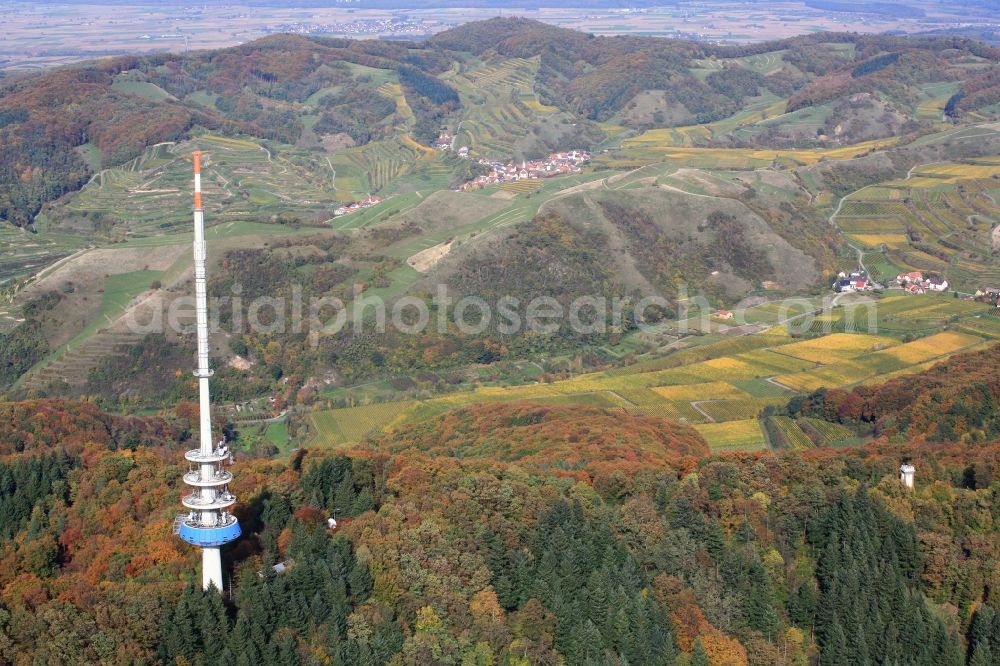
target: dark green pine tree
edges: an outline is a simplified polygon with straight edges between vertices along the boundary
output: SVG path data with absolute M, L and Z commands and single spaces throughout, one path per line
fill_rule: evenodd
M 629 615 L 624 607 L 618 607 L 608 623 L 608 626 L 604 633 L 609 636 L 611 645 L 619 651 L 625 652 L 629 652 L 632 645 L 642 639 L 635 632 L 640 631 L 639 627 L 633 626 L 629 619 Z
M 309 614 L 313 622 L 317 624 L 321 624 L 325 623 L 330 614 L 330 610 L 324 600 L 320 590 L 317 589 L 312 598 L 309 605 Z
M 806 628 L 812 627 L 815 623 L 816 601 L 816 591 L 811 581 L 806 581 L 790 596 L 787 605 L 789 616 L 793 624 L 799 627 Z
M 979 607 L 974 615 L 970 624 L 967 638 L 970 658 L 973 653 L 978 646 L 983 645 L 991 647 L 994 626 L 997 622 L 997 615 L 994 609 L 988 604 L 984 604 Z
M 355 492 L 353 480 L 348 472 L 337 485 L 333 497 L 332 508 L 338 516 L 349 516 L 353 514 L 357 497 Z
M 552 597 L 548 607 L 557 618 L 554 639 L 555 649 L 568 658 L 575 657 L 577 627 L 580 623 L 580 618 L 575 615 L 572 605 L 565 602 L 557 591 Z
M 552 549 L 548 549 L 543 553 L 534 577 L 536 583 L 533 587 L 532 596 L 536 597 L 543 605 L 549 606 L 552 599 L 558 588 L 558 559 L 555 553 Z
M 357 561 L 351 569 L 347 579 L 351 594 L 358 603 L 368 598 L 372 591 L 373 583 L 367 564 L 361 561 Z
M 710 666 L 710 662 L 706 653 L 700 639 L 696 639 L 692 651 L 690 661 L 690 666 Z
M 172 612 L 165 613 L 161 634 L 163 638 L 160 648 L 161 658 L 167 662 L 174 662 L 178 656 L 189 660 L 193 659 L 196 651 L 195 624 L 185 593 L 180 599 Z
M 995 613 L 990 632 L 990 641 L 992 651 L 1000 652 L 1000 613 Z
M 198 597 L 200 611 L 198 620 L 199 626 L 199 632 L 202 638 L 203 650 L 205 661 L 212 664 L 223 664 L 222 654 L 227 645 L 229 632 L 229 619 L 220 595 L 213 591 L 211 592 L 202 592 Z
M 884 656 L 883 663 L 890 664 L 901 664 L 903 660 L 903 653 L 901 643 L 902 638 L 898 629 L 895 621 L 890 621 L 887 626 L 883 642 Z
M 294 637 L 286 634 L 277 644 L 276 659 L 274 663 L 278 666 L 297 666 L 300 662 L 298 654 L 296 641 Z
M 587 592 L 588 612 L 590 618 L 597 626 L 602 627 L 606 625 L 609 615 L 609 602 L 607 592 L 607 584 L 600 571 L 593 570 L 587 580 L 586 588 Z
M 258 663 L 273 663 L 276 658 L 276 650 L 268 634 L 260 624 L 253 624 L 251 627 L 251 638 L 250 643 L 254 648 L 259 657 Z
M 288 500 L 283 494 L 277 493 L 269 496 L 264 502 L 264 508 L 261 514 L 261 519 L 265 526 L 274 528 L 280 530 L 286 525 L 292 514 L 291 510 L 291 506 Z
M 256 656 L 250 653 L 252 649 L 250 623 L 247 614 L 241 610 L 238 614 L 233 629 L 230 633 L 228 644 L 228 648 L 236 658 L 237 662 L 249 656 L 253 660 Z
M 747 624 L 750 628 L 763 634 L 770 640 L 777 634 L 779 627 L 779 622 L 775 609 L 775 599 L 768 574 L 758 559 L 754 558 L 749 573 L 749 589 L 745 597 L 744 608 Z
M 601 633 L 590 620 L 584 620 L 575 625 L 572 634 L 572 644 L 567 647 L 567 658 L 573 663 L 579 663 L 600 662 L 604 654 L 605 648 Z
M 656 506 L 661 513 L 665 512 L 669 502 L 670 494 L 670 488 L 666 483 L 662 483 L 657 487 L 656 498 Z
M 940 621 L 934 623 L 933 646 L 933 651 L 928 662 L 937 666 L 963 666 L 965 659 L 958 641 L 951 635 Z
M 374 501 L 371 489 L 366 485 L 358 494 L 355 500 L 353 508 L 353 515 L 359 515 L 374 508 Z
M 973 650 L 967 666 L 995 666 L 992 657 L 990 646 L 986 643 L 979 643 Z
M 756 537 L 755 531 L 752 526 L 748 521 L 744 520 L 736 531 L 735 538 L 736 542 L 742 544 L 748 544 L 754 541 Z
M 346 619 L 350 611 L 346 586 L 343 576 L 334 575 L 325 582 L 322 592 L 324 601 L 329 611 L 327 622 L 338 630 L 343 638 L 347 627 Z
M 478 534 L 479 540 L 486 545 L 488 552 L 487 562 L 491 572 L 491 580 L 499 602 L 502 607 L 508 610 L 512 610 L 518 607 L 518 600 L 512 578 L 511 564 L 501 539 L 491 529 L 483 529 Z
M 847 656 L 848 652 L 848 643 L 847 638 L 839 622 L 835 621 L 830 627 L 826 638 L 821 647 L 821 663 L 825 666 L 851 666 Z
M 535 579 L 528 556 L 523 550 L 518 550 L 510 555 L 511 569 L 512 573 L 511 580 L 512 589 L 511 594 L 519 607 L 523 606 L 531 596 Z

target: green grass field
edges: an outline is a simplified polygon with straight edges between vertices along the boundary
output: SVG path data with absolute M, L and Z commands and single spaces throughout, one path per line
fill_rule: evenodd
M 151 101 L 161 101 L 175 98 L 172 95 L 153 83 L 138 81 L 132 81 L 117 77 L 112 85 L 112 89 L 147 99 Z
M 289 436 L 287 424 L 283 422 L 275 422 L 269 424 L 264 432 L 265 437 L 272 443 L 280 449 L 278 450 L 283 450 L 287 447 L 289 440 Z

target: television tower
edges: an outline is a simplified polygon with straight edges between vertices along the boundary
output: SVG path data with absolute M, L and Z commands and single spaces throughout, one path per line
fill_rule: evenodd
M 192 488 L 192 492 L 182 498 L 182 503 L 190 513 L 178 515 L 174 524 L 174 531 L 186 542 L 202 548 L 203 558 L 203 587 L 207 590 L 213 586 L 221 592 L 223 588 L 220 546 L 236 540 L 242 534 L 238 520 L 225 510 L 236 503 L 236 497 L 227 489 L 233 475 L 224 469 L 224 464 L 232 462 L 232 455 L 223 437 L 217 443 L 213 441 L 210 407 L 209 379 L 213 373 L 209 366 L 208 320 L 206 282 L 206 243 L 204 233 L 204 215 L 201 202 L 200 151 L 193 152 L 194 183 L 194 241 L 193 246 L 197 341 L 197 367 L 193 374 L 198 378 L 200 405 L 200 447 L 184 453 L 191 469 L 183 476 L 183 482 Z

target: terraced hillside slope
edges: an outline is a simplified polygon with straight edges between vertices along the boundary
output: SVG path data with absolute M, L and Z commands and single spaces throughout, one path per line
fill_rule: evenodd
M 654 409 L 694 425 L 717 450 L 782 446 L 779 429 L 789 442 L 852 441 L 848 435 L 797 433 L 779 411 L 793 397 L 920 369 L 954 352 L 993 344 L 995 311 L 969 295 L 996 287 L 997 172 L 1000 138 L 991 81 L 1000 61 L 994 48 L 969 40 L 821 34 L 750 47 L 725 47 L 663 39 L 591 37 L 525 20 L 493 20 L 460 27 L 418 45 L 280 36 L 221 51 L 115 60 L 4 81 L 0 96 L 0 144 L 19 155 L 19 171 L 2 183 L 2 214 L 19 225 L 1 233 L 5 301 L 0 307 L 3 386 L 17 394 L 91 396 L 116 410 L 151 409 L 190 396 L 188 327 L 153 335 L 134 327 L 190 290 L 189 227 L 190 152 L 203 151 L 212 296 L 336 298 L 352 314 L 369 298 L 426 304 L 436 321 L 453 319 L 459 298 L 552 297 L 566 309 L 580 296 L 664 298 L 663 306 L 583 334 L 561 325 L 554 334 L 504 333 L 494 321 L 472 333 L 452 323 L 418 335 L 371 331 L 317 336 L 310 330 L 220 330 L 213 338 L 216 390 L 235 419 L 239 404 L 276 405 L 282 450 L 307 441 L 334 446 L 469 401 L 535 398 L 635 411 Z M 877 307 L 826 294 L 836 272 L 862 268 L 885 287 L 901 271 L 921 271 L 948 279 L 950 291 L 929 297 L 872 294 Z M 580 168 L 556 174 L 539 171 L 462 188 L 500 163 L 521 171 L 533 159 L 573 150 L 590 153 Z M 767 363 L 695 353 L 719 343 L 761 352 Z M 854 350 L 836 357 L 801 358 L 779 352 L 815 343 Z M 661 381 L 657 372 L 693 363 L 717 368 Z M 44 129 L 57 138 L 45 154 L 29 149 L 29 138 Z M 432 298 L 444 286 L 455 300 L 439 308 Z M 635 386 L 606 381 L 601 373 L 624 373 Z M 269 446 L 267 423 L 246 432 Z M 138 137 L 130 113 L 152 118 Z M 919 340 L 927 337 L 941 352 L 929 356 Z

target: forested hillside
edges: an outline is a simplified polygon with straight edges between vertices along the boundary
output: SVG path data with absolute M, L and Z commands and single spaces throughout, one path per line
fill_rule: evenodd
M 979 352 L 957 356 L 917 375 L 898 378 L 876 386 L 860 386 L 851 390 L 822 390 L 796 400 L 790 405 L 791 414 L 818 417 L 872 431 L 875 436 L 889 440 L 948 441 L 984 442 L 995 439 L 1000 432 L 1000 369 L 995 348 Z
M 604 120 L 612 117 L 642 90 L 669 89 L 677 104 L 686 109 L 695 122 L 704 123 L 730 116 L 740 108 L 745 97 L 756 97 L 761 89 L 783 97 L 792 94 L 788 111 L 819 103 L 822 98 L 878 90 L 885 85 L 900 90 L 934 79 L 950 66 L 940 52 L 952 50 L 997 63 L 1000 50 L 967 39 L 933 40 L 860 35 L 813 35 L 776 42 L 737 47 L 637 37 L 596 37 L 524 19 L 494 19 L 464 26 L 435 35 L 430 41 L 451 50 L 482 53 L 492 49 L 507 56 L 530 57 L 541 54 L 540 90 L 556 105 L 567 105 L 587 117 Z M 699 77 L 691 61 L 748 57 L 774 51 L 784 51 L 776 70 L 762 73 L 735 67 L 723 67 Z M 828 46 L 831 42 L 854 46 L 855 56 L 849 59 Z M 969 91 L 996 88 L 985 80 L 966 84 Z M 850 79 L 865 81 L 857 85 L 849 84 Z M 905 50 L 906 58 L 901 59 L 899 50 Z
M 999 101 L 997 70 L 1000 52 L 991 46 L 963 38 L 910 38 L 826 33 L 745 47 L 717 46 L 679 40 L 636 37 L 597 37 L 524 19 L 490 19 L 440 33 L 425 43 L 333 39 L 279 35 L 229 49 L 192 54 L 121 57 L 34 74 L 6 77 L 0 87 L 0 147 L 10 156 L 0 168 L 0 217 L 19 226 L 29 226 L 44 204 L 81 187 L 96 171 L 137 158 L 146 146 L 177 139 L 206 128 L 292 143 L 308 138 L 342 135 L 357 143 L 404 133 L 426 145 L 483 100 L 455 86 L 454 75 L 470 72 L 469 57 L 487 62 L 519 59 L 537 68 L 527 91 L 531 98 L 570 114 L 562 119 L 613 121 L 633 129 L 704 124 L 740 116 L 748 105 L 793 112 L 810 108 L 831 121 L 811 135 L 764 126 L 740 136 L 738 142 L 797 144 L 856 141 L 914 131 L 931 116 L 916 108 L 925 99 L 948 93 L 931 107 L 958 119 L 992 108 Z M 581 125 L 580 136 L 600 141 L 598 128 Z M 759 119 L 748 113 L 743 123 L 768 120 L 766 110 Z M 553 130 L 538 124 L 532 130 L 545 135 Z
M 99 165 L 114 166 L 138 157 L 146 146 L 177 139 L 196 126 L 294 143 L 302 132 L 301 109 L 292 107 L 319 91 L 348 83 L 356 76 L 350 65 L 398 70 L 412 110 L 418 115 L 418 124 L 433 126 L 421 136 L 425 141 L 437 135 L 433 120 L 455 100 L 453 91 L 419 69 L 434 73 L 447 67 L 447 59 L 427 49 L 412 51 L 404 45 L 373 41 L 330 40 L 277 36 L 239 47 L 192 56 L 123 57 L 5 80 L 0 88 L 0 145 L 9 158 L 0 168 L 0 217 L 20 226 L 28 225 L 44 203 L 81 186 Z M 350 131 L 352 126 L 330 114 L 326 121 L 329 131 Z M 206 95 L 192 100 L 188 95 L 200 90 Z M 92 146 L 94 152 L 77 150 Z
M 987 664 L 1000 643 L 995 621 L 996 474 L 999 448 L 996 444 L 901 444 L 836 452 L 709 456 L 693 430 L 659 420 L 526 404 L 477 408 L 398 432 L 337 455 L 301 450 L 286 463 L 242 457 L 237 466 L 238 512 L 247 534 L 225 557 L 233 566 L 233 595 L 207 595 L 193 589 L 196 553 L 170 535 L 184 442 L 184 419 L 171 415 L 173 437 L 132 440 L 132 431 L 81 403 L 6 404 L 9 413 L 62 414 L 61 440 L 90 442 L 75 450 L 27 448 L 0 463 L 0 531 L 11 536 L 0 550 L 0 654 L 9 663 L 310 663 L 317 658 L 335 664 L 557 663 L 748 664 L 858 663 L 891 655 L 904 664 Z M 917 490 L 905 491 L 894 476 L 902 455 L 917 463 Z M 16 418 L 3 419 L 3 441 L 23 436 Z M 335 511 L 342 526 L 329 533 L 325 517 Z M 284 574 L 268 568 L 280 560 L 291 564 Z M 139 431 L 163 431 L 152 420 Z M 41 425 L 26 428 L 44 439 Z

